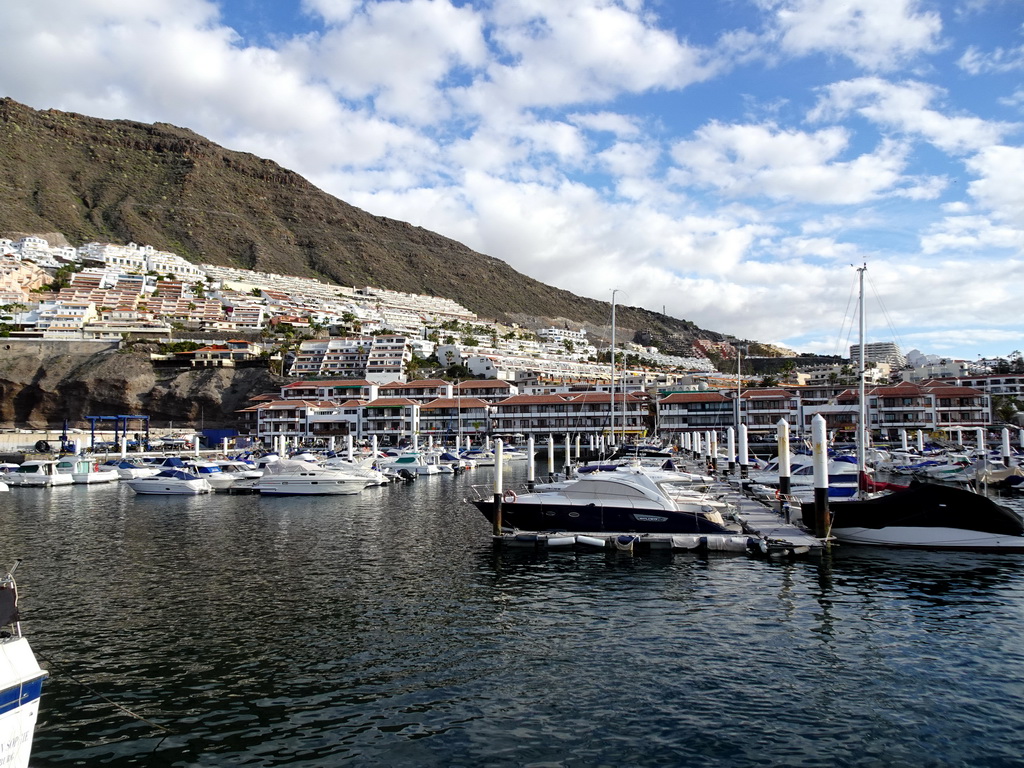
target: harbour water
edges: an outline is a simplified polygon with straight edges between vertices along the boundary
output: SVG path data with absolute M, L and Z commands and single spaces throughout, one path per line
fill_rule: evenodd
M 137 497 L 127 487 L 16 488 L 0 496 L 0 558 L 25 558 L 18 572 L 24 629 L 49 672 L 33 753 L 32 766 L 746 766 L 1015 766 L 1024 764 L 1024 556 L 913 553 L 847 549 L 818 558 L 773 562 L 740 556 L 495 552 L 485 520 L 463 500 L 468 484 L 490 482 L 491 469 L 456 477 L 442 476 L 338 498 L 262 498 L 253 496 Z

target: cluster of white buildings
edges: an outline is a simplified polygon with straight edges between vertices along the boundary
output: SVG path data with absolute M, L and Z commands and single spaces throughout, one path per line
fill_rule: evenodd
M 271 333 L 277 337 L 304 337 L 286 356 L 284 372 L 294 377 L 347 376 L 385 383 L 406 378 L 406 366 L 414 357 L 427 358 L 436 354 L 443 366 L 463 365 L 474 375 L 490 378 L 599 382 L 610 379 L 609 365 L 595 363 L 599 352 L 582 329 L 548 327 L 534 332 L 519 328 L 477 324 L 477 315 L 450 299 L 380 289 L 340 286 L 304 278 L 210 265 L 197 265 L 147 245 L 90 242 L 79 248 L 51 247 L 44 238 L 26 237 L 16 241 L 0 239 L 0 307 L 0 319 L 16 336 L 60 340 L 119 340 L 130 334 L 138 338 L 174 339 L 176 332 Z M 704 357 L 671 357 L 634 345 L 626 345 L 621 352 L 640 355 L 650 365 L 711 372 L 714 366 Z M 73 266 L 60 290 L 41 290 L 53 280 L 52 269 Z

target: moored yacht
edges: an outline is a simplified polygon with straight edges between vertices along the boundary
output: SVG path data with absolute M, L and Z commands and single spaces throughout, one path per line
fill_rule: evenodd
M 326 467 L 304 461 L 295 461 L 291 459 L 280 459 L 265 466 L 263 475 L 254 483 L 253 488 L 263 495 L 352 495 L 360 493 L 367 485 L 369 480 L 364 476 L 355 474 L 345 469 Z
M 80 457 L 67 457 L 57 461 L 56 471 L 65 474 L 70 474 L 74 484 L 94 484 L 114 482 L 118 481 L 119 475 L 116 469 L 108 465 L 100 464 L 92 459 Z
M 74 483 L 71 474 L 65 474 L 57 471 L 57 461 L 51 460 L 30 460 L 21 464 L 15 473 L 7 476 L 7 480 L 11 485 L 25 487 L 48 487 L 70 485 Z
M 506 491 L 502 499 L 503 526 L 523 530 L 559 530 L 579 532 L 672 533 L 686 534 L 735 533 L 734 529 L 727 527 L 719 512 L 698 500 L 676 498 L 644 471 L 620 471 L 588 474 L 566 484 L 557 490 L 518 493 L 511 490 Z M 485 517 L 493 523 L 496 509 L 495 500 L 478 491 L 478 498 L 471 501 Z
M 843 501 L 830 504 L 832 519 L 831 533 L 840 543 L 934 550 L 1024 552 L 1024 524 L 1017 514 L 987 497 L 970 491 L 950 486 L 914 481 L 907 488 L 868 499 Z
M 176 469 L 172 468 L 162 470 L 156 475 L 131 479 L 125 482 L 136 494 L 149 495 L 194 495 L 212 492 L 212 487 L 207 480 L 183 469 Z

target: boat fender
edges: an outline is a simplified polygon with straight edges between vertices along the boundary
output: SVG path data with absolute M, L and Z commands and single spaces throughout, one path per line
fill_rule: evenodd
M 517 496 L 514 490 L 510 489 L 504 490 L 503 498 L 506 502 L 515 503 L 517 499 Z

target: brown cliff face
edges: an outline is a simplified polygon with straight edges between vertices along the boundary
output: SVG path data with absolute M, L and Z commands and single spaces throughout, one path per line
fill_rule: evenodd
M 178 253 L 191 261 L 317 278 L 351 286 L 372 286 L 452 298 L 487 319 L 513 320 L 529 327 L 565 322 L 607 332 L 610 304 L 582 298 L 523 276 L 502 262 L 428 230 L 369 214 L 321 191 L 300 176 L 268 160 L 222 148 L 188 130 L 169 125 L 104 120 L 53 110 L 37 111 L 8 99 L 0 99 L 0 234 L 61 232 L 76 246 L 90 241 L 135 242 Z M 620 340 L 631 338 L 634 330 L 649 330 L 663 345 L 664 352 L 686 353 L 692 338 L 720 338 L 719 334 L 701 330 L 689 322 L 622 305 L 617 312 Z
M 261 368 L 227 369 L 156 368 L 150 361 L 149 350 L 123 350 L 92 344 L 19 342 L 0 345 L 0 426 L 42 428 L 61 424 L 64 419 L 76 427 L 89 426 L 84 417 L 88 415 L 149 415 L 153 426 L 167 426 L 168 422 L 213 428 L 238 426 L 237 410 L 247 406 L 251 396 L 279 389 L 282 380 Z

